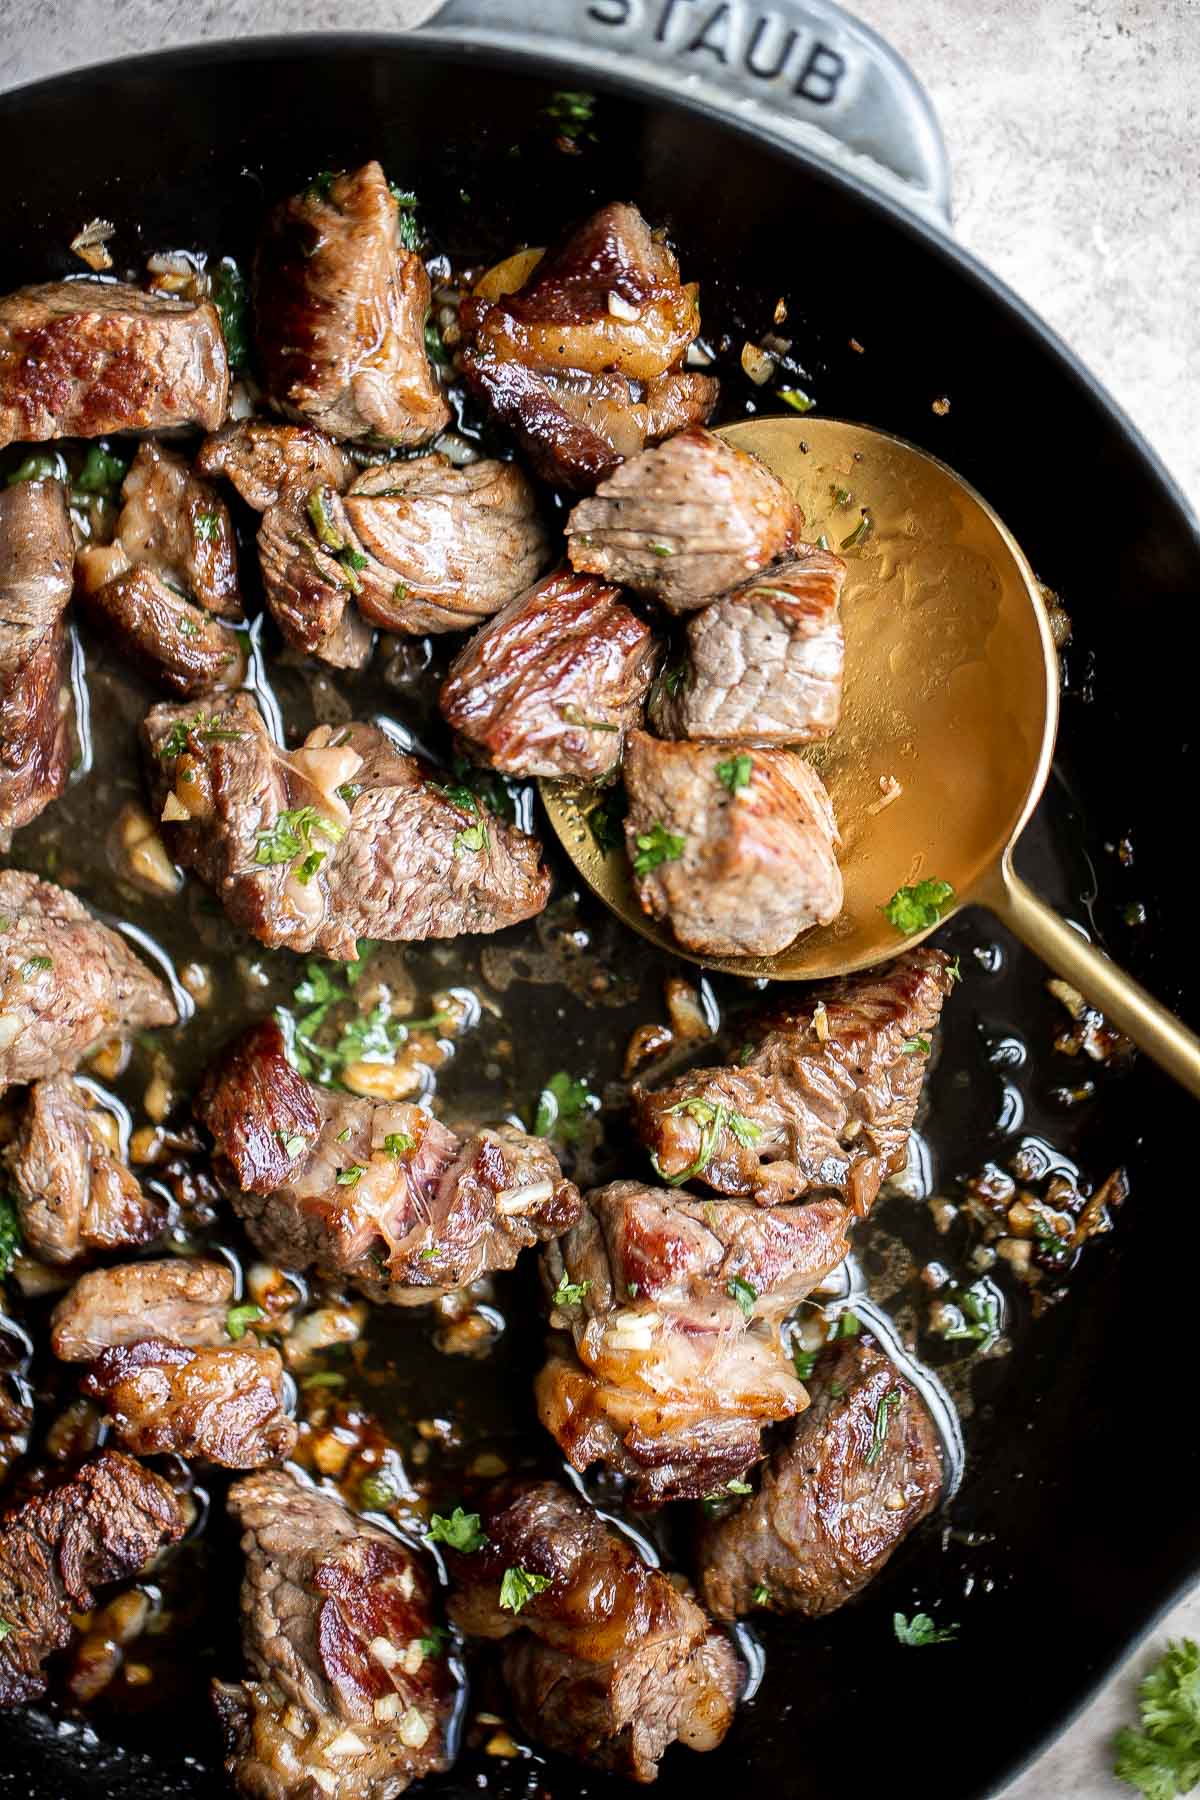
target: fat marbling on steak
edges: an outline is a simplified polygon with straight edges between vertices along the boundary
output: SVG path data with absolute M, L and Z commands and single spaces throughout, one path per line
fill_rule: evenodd
M 825 1352 L 810 1388 L 812 1407 L 793 1424 L 763 1469 L 756 1491 L 727 1515 L 704 1526 L 697 1549 L 701 1593 L 718 1618 L 731 1619 L 759 1607 L 780 1613 L 825 1614 L 847 1602 L 879 1572 L 899 1544 L 940 1500 L 943 1478 L 938 1433 L 923 1401 L 910 1382 L 874 1344 L 857 1339 Z
M 0 445 L 70 436 L 95 437 L 123 431 L 158 431 L 192 424 L 211 432 L 225 420 L 231 377 L 218 311 L 209 301 L 191 301 L 141 290 L 129 284 L 81 280 L 29 286 L 0 299 Z
M 802 931 L 832 922 L 843 908 L 843 884 L 835 853 L 841 842 L 830 799 L 816 771 L 799 754 L 771 746 L 746 753 L 736 744 L 662 740 L 636 730 L 629 738 L 624 768 L 629 805 L 624 829 L 638 897 L 644 911 L 657 919 L 667 919 L 682 947 L 708 955 L 772 955 L 785 949 Z
M 24 870 L 0 869 L 0 916 L 7 924 L 0 936 L 0 1088 L 74 1069 L 86 1053 L 106 1038 L 176 1022 L 175 1008 L 165 987 L 117 933 L 95 920 L 75 895 Z
M 763 463 L 702 427 L 694 427 L 630 459 L 604 478 L 594 495 L 577 502 L 568 521 L 568 557 L 573 567 L 651 596 L 676 613 L 700 607 L 791 553 L 802 533 L 804 515 L 790 494 Z
M 452 1582 L 450 1617 L 466 1635 L 503 1640 L 502 1667 L 518 1720 L 531 1737 L 552 1750 L 642 1784 L 655 1780 L 663 1753 L 676 1741 L 696 1751 L 714 1750 L 730 1729 L 741 1681 L 734 1648 L 687 1592 L 641 1559 L 625 1536 L 606 1524 L 583 1500 L 554 1482 L 509 1482 L 494 1490 L 479 1510 L 483 1545 L 472 1553 L 447 1553 Z M 517 1571 L 541 1583 L 516 1610 L 503 1588 L 507 1571 Z
M 84 1086 L 62 1075 L 31 1084 L 17 1129 L 3 1156 L 26 1248 L 41 1261 L 67 1265 L 89 1256 L 146 1245 L 158 1237 L 166 1225 L 167 1205 L 142 1186 L 98 1126 L 102 1114 Z
M 287 415 L 341 438 L 410 445 L 428 440 L 448 422 L 451 413 L 430 366 L 423 333 L 431 299 L 430 281 L 420 257 L 400 244 L 398 203 L 378 162 L 372 161 L 357 170 L 318 177 L 309 187 L 279 204 L 267 218 L 258 248 L 254 277 L 256 337 L 266 391 L 271 401 Z
M 327 1277 L 350 1280 L 371 1299 L 417 1305 L 516 1262 L 519 1252 L 564 1230 L 579 1216 L 579 1196 L 545 1142 L 508 1125 L 476 1131 L 463 1141 L 417 1105 L 357 1099 L 310 1083 L 289 1064 L 283 1034 L 275 1021 L 264 1021 L 242 1034 L 210 1070 L 197 1101 L 197 1113 L 214 1137 L 218 1174 L 230 1187 L 232 1203 L 261 1251 L 288 1269 L 314 1269 Z
M 231 1487 L 227 1505 L 242 1534 L 245 1571 L 241 1594 L 242 1639 L 248 1677 L 238 1683 L 214 1682 L 213 1695 L 226 1742 L 226 1767 L 242 1795 L 258 1800 L 393 1800 L 413 1781 L 450 1765 L 449 1732 L 457 1690 L 445 1656 L 437 1654 L 436 1584 L 425 1556 L 291 1475 L 281 1472 L 248 1476 Z
M 0 1522 L 0 1615 L 9 1629 L 0 1640 L 0 1707 L 39 1699 L 47 1686 L 42 1664 L 72 1639 L 71 1614 L 94 1606 L 92 1588 L 140 1574 L 164 1545 L 177 1541 L 184 1532 L 184 1517 L 168 1482 L 130 1458 L 107 1448 L 58 1485 L 35 1495 Z
M 316 728 L 297 751 L 283 752 L 273 742 L 251 697 L 237 693 L 211 712 L 162 705 L 152 709 L 143 726 L 152 790 L 173 855 L 215 890 L 233 921 L 266 943 L 353 961 L 357 939 L 404 940 L 495 931 L 543 910 L 551 883 L 537 840 L 492 814 L 468 790 L 444 787 L 425 763 L 396 749 L 381 729 L 367 724 Z
M 697 285 L 681 283 L 675 255 L 632 205 L 618 202 L 603 206 L 539 259 L 514 291 L 495 270 L 462 305 L 458 316 L 465 343 L 462 364 L 467 382 L 499 422 L 511 429 L 537 474 L 553 484 L 583 491 L 644 446 L 709 416 L 718 394 L 715 379 L 683 368 L 683 358 L 700 328 Z
M 743 1023 L 744 1062 L 693 1070 L 655 1090 L 634 1086 L 634 1125 L 664 1178 L 695 1176 L 719 1192 L 751 1195 L 763 1206 L 813 1191 L 838 1194 L 857 1215 L 866 1216 L 885 1177 L 904 1168 L 910 1131 L 924 1081 L 931 1040 L 954 977 L 948 956 L 924 945 L 899 956 L 887 966 L 810 988 L 800 998 L 771 1007 Z
M 687 627 L 687 656 L 683 668 L 657 686 L 650 714 L 656 730 L 663 736 L 721 740 L 743 744 L 803 744 L 823 739 L 835 729 L 841 713 L 844 641 L 838 606 L 847 568 L 840 558 L 815 546 L 772 568 L 690 615 Z
M 807 1395 L 781 1345 L 780 1323 L 846 1257 L 846 1209 L 834 1199 L 768 1211 L 744 1201 L 702 1201 L 666 1188 L 620 1180 L 586 1195 L 580 1221 L 542 1253 L 542 1276 L 556 1334 L 535 1388 L 539 1416 L 573 1466 L 581 1471 L 598 1461 L 630 1479 L 636 1504 L 718 1495 L 764 1455 L 763 1432 L 806 1407 Z
M 474 759 L 507 774 L 597 780 L 621 762 L 627 732 L 640 722 L 659 647 L 650 627 L 623 602 L 619 590 L 598 580 L 566 570 L 550 576 L 515 599 L 477 632 L 456 657 L 441 691 L 441 711 Z
M 13 831 L 28 823 L 64 790 L 69 772 L 71 707 L 65 610 L 71 597 L 74 544 L 63 485 L 55 480 L 21 481 L 0 491 L 0 851 L 10 848 Z

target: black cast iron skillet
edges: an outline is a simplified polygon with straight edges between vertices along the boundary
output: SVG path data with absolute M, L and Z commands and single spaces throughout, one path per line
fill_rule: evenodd
M 0 101 L 0 287 L 68 271 L 67 240 L 94 214 L 139 224 L 145 248 L 198 244 L 246 257 L 265 200 L 291 190 L 317 169 L 380 156 L 394 179 L 415 187 L 445 248 L 476 257 L 545 238 L 596 201 L 627 196 L 672 230 L 687 275 L 701 279 L 707 328 L 756 335 L 786 293 L 790 328 L 823 410 L 870 421 L 934 449 L 993 501 L 1074 618 L 1057 774 L 1021 851 L 1030 879 L 1195 1025 L 1200 1009 L 1190 950 L 1195 900 L 1183 838 L 1192 787 L 1200 534 L 1181 497 L 1123 417 L 1048 331 L 943 233 L 855 174 L 774 139 L 760 118 L 733 126 L 701 96 L 667 99 L 633 63 L 627 79 L 513 51 L 413 39 L 328 36 L 197 48 L 52 79 Z M 1010 1354 L 974 1372 L 967 1481 L 949 1511 L 924 1530 L 859 1601 L 825 1622 L 765 1629 L 767 1678 L 719 1753 L 667 1757 L 660 1793 L 876 1794 L 931 1788 L 948 1800 L 992 1794 L 1057 1731 L 1197 1570 L 1190 1271 L 1200 1245 L 1189 1163 L 1195 1109 L 1146 1063 L 1099 1081 L 1097 1100 L 1068 1114 L 1051 1094 L 1080 1073 L 1049 1049 L 1062 1020 L 1038 966 L 981 920 L 965 917 L 946 934 L 965 967 L 930 1094 L 939 1183 L 1036 1137 L 1069 1149 L 1094 1180 L 1124 1161 L 1133 1191 L 1113 1235 L 1088 1248 L 1064 1300 L 1035 1322 L 1018 1299 Z M 221 1570 L 218 1600 L 178 1653 L 196 1675 L 189 1702 L 90 1729 L 51 1713 L 7 1714 L 0 1744 L 0 1794 L 71 1800 L 76 1796 L 217 1795 L 225 1789 L 202 1691 L 210 1672 L 236 1669 L 233 1565 Z M 598 90 L 597 141 L 582 155 L 507 156 L 556 88 Z M 473 1795 L 480 1772 L 499 1793 L 599 1794 L 612 1784 L 564 1765 L 466 1758 L 437 1791 Z M 891 1612 L 930 1604 L 962 1627 L 954 1647 L 906 1651 L 894 1643 Z M 548 1006 L 522 1049 L 531 1086 L 580 1048 L 554 1041 Z M 452 1370 L 498 1412 L 509 1404 L 504 1372 L 469 1363 Z M 923 1256 L 939 1248 L 919 1206 L 908 1225 Z M 989 975 L 972 950 L 998 941 L 1004 966 Z M 631 945 L 650 990 L 662 972 L 651 952 Z M 1149 917 L 1138 930 L 1123 921 L 1135 901 Z

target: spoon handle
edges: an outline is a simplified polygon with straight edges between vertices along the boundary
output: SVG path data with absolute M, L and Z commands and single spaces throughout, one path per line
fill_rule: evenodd
M 1105 954 L 1089 942 L 1032 891 L 1015 872 L 1007 855 L 994 883 L 976 897 L 1057 974 L 1076 989 L 1192 1095 L 1200 1099 L 1200 1039 Z

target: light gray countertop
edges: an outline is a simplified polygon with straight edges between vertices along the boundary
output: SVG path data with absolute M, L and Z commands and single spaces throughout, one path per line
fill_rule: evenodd
M 956 230 L 965 243 L 1037 309 L 1084 358 L 1159 452 L 1195 505 L 1200 505 L 1200 104 L 1200 0 L 860 0 L 851 8 L 892 42 L 924 80 L 944 126 L 954 171 Z M 110 0 L 44 0 L 35 8 L 0 0 L 0 89 L 70 66 L 195 40 L 287 30 L 396 29 L 434 11 L 428 0 L 344 0 L 334 17 L 323 0 Z M 1111 1778 L 1111 1736 L 1133 1714 L 1135 1682 L 1169 1635 L 1200 1635 L 1200 1594 L 1184 1601 L 1047 1755 L 1009 1790 L 1005 1800 L 1117 1800 L 1133 1791 Z

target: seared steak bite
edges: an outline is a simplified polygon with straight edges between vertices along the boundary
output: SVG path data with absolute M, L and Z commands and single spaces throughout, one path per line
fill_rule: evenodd
M 284 1460 L 294 1448 L 298 1431 L 283 1406 L 284 1369 L 278 1350 L 247 1342 L 214 1349 L 190 1350 L 145 1337 L 135 1343 L 105 1350 L 89 1369 L 80 1387 L 83 1395 L 104 1404 L 114 1435 L 123 1446 L 141 1455 L 172 1454 L 236 1469 L 256 1468 Z
M 704 1202 L 664 1189 L 624 1180 L 587 1194 L 580 1221 L 542 1254 L 543 1283 L 558 1332 L 535 1387 L 539 1416 L 574 1467 L 582 1471 L 596 1460 L 631 1479 L 638 1504 L 712 1496 L 763 1456 L 763 1430 L 802 1411 L 808 1401 L 780 1342 L 780 1323 L 847 1255 L 846 1210 L 834 1199 L 768 1212 L 740 1202 Z
M 282 412 L 339 437 L 409 445 L 425 441 L 449 422 L 449 409 L 431 369 L 423 336 L 431 295 L 429 280 L 420 257 L 400 245 L 398 205 L 380 165 L 372 160 L 356 171 L 318 177 L 308 188 L 278 205 L 266 220 L 255 266 L 257 344 L 268 396 Z
M 331 488 L 314 488 L 307 492 L 289 488 L 282 499 L 264 513 L 256 539 L 267 606 L 288 643 L 300 652 L 317 657 L 335 667 L 362 669 L 370 659 L 375 635 L 354 604 L 363 587 L 358 571 L 365 560 L 346 534 L 342 503 Z
M 467 346 L 462 361 L 468 384 L 517 436 L 537 472 L 550 482 L 583 490 L 644 445 L 709 415 L 717 395 L 716 381 L 681 369 L 683 359 L 700 326 L 697 284 L 680 284 L 677 260 L 631 204 L 615 203 L 603 207 L 539 260 L 517 291 L 504 291 L 486 277 L 480 293 L 463 301 L 459 319 Z
M 172 1257 L 95 1270 L 80 1277 L 55 1307 L 51 1321 L 51 1347 L 60 1361 L 91 1362 L 111 1348 L 130 1346 L 147 1339 L 184 1348 L 212 1347 L 228 1343 L 227 1322 L 235 1287 L 233 1272 L 223 1261 L 186 1257 Z
M 158 431 L 190 424 L 213 432 L 226 416 L 230 378 L 224 339 L 216 306 L 143 291 L 128 284 L 81 280 L 26 287 L 0 299 L 0 447 L 15 441 L 39 441 L 66 436 L 95 437 L 123 431 Z
M 71 703 L 68 673 L 68 641 L 64 614 L 72 589 L 73 540 L 64 491 L 57 481 L 20 482 L 0 492 L 0 851 L 9 849 L 13 831 L 30 821 L 64 790 L 69 772 Z
M 266 944 L 354 960 L 356 939 L 405 940 L 498 930 L 542 910 L 551 887 L 536 840 L 488 812 L 465 790 L 445 790 L 421 761 L 397 750 L 375 725 L 319 726 L 296 752 L 284 753 L 275 746 L 252 699 L 239 693 L 208 717 L 178 707 L 156 706 L 142 727 L 151 762 L 151 782 L 175 857 L 217 891 L 231 918 Z
M 913 1386 L 871 1342 L 845 1342 L 835 1356 L 827 1352 L 811 1388 L 812 1406 L 792 1427 L 763 1469 L 757 1491 L 728 1515 L 704 1527 L 698 1548 L 701 1591 L 708 1607 L 720 1618 L 731 1619 L 758 1607 L 818 1617 L 847 1602 L 878 1573 L 903 1538 L 939 1503 L 943 1479 L 938 1433 L 923 1402 Z
M 698 1752 L 716 1748 L 731 1724 L 741 1679 L 735 1651 L 687 1592 L 640 1559 L 628 1539 L 602 1521 L 585 1502 L 553 1482 L 513 1482 L 498 1488 L 481 1511 L 482 1546 L 471 1553 L 448 1552 L 452 1581 L 451 1618 L 468 1635 L 505 1640 L 501 1663 L 519 1723 L 538 1743 L 590 1765 L 642 1783 L 654 1781 L 664 1750 L 677 1741 Z M 514 1573 L 525 1578 L 517 1601 L 508 1591 Z
M 702 606 L 789 553 L 800 538 L 804 518 L 796 502 L 762 462 L 697 426 L 625 462 L 604 479 L 595 494 L 575 505 L 568 523 L 568 555 L 573 567 L 650 595 L 676 613 Z
M 737 589 L 691 615 L 687 625 L 688 660 L 679 683 L 658 688 L 652 706 L 653 725 L 664 736 L 722 740 L 747 744 L 801 744 L 823 739 L 836 727 L 841 710 L 844 639 L 838 610 L 846 566 L 836 555 L 818 548 L 805 548 L 800 555 L 748 580 Z
M 797 754 L 776 748 L 759 749 L 750 757 L 735 745 L 659 740 L 637 730 L 629 737 L 624 776 L 630 802 L 624 828 L 639 899 L 645 913 L 669 921 L 680 945 L 705 955 L 770 955 L 784 950 L 802 931 L 834 920 L 843 906 L 843 885 L 835 854 L 840 841 L 831 802 L 815 770 Z
M 102 1115 L 85 1088 L 64 1075 L 34 1083 L 30 1088 L 23 1117 L 3 1156 L 27 1247 L 39 1260 L 66 1265 L 93 1254 L 152 1243 L 165 1227 L 167 1209 L 162 1201 L 143 1189 L 124 1161 L 114 1153 L 97 1123 Z
M 0 1706 L 37 1700 L 47 1689 L 42 1665 L 51 1654 L 71 1641 L 71 1613 L 86 1611 L 94 1605 L 92 1588 L 141 1573 L 163 1545 L 175 1542 L 183 1535 L 184 1521 L 173 1491 L 163 1479 L 117 1451 L 105 1450 L 56 1487 L 32 1497 L 0 1523 L 0 1614 L 9 1630 L 0 1638 Z
M 196 458 L 196 467 L 203 475 L 227 477 L 246 504 L 261 513 L 278 504 L 289 491 L 298 490 L 307 495 L 314 486 L 327 485 L 341 492 L 353 478 L 356 465 L 334 440 L 314 427 L 280 423 L 257 417 L 231 423 L 203 441 Z
M 238 581 L 235 538 L 227 506 L 212 485 L 195 474 L 182 457 L 164 446 L 149 440 L 140 445 L 122 485 L 123 504 L 114 535 L 131 562 L 149 565 L 181 585 L 205 611 L 240 621 L 243 611 Z
M 241 1598 L 242 1636 L 249 1677 L 238 1683 L 214 1683 L 214 1699 L 226 1738 L 226 1766 L 240 1793 L 254 1800 L 393 1800 L 414 1780 L 450 1764 L 447 1736 L 457 1690 L 445 1657 L 435 1654 L 436 1590 L 425 1556 L 356 1516 L 335 1499 L 282 1472 L 249 1476 L 231 1487 L 228 1505 L 241 1530 L 246 1563 Z
M 722 1193 L 751 1194 L 764 1206 L 812 1191 L 837 1193 L 860 1217 L 867 1214 L 884 1179 L 905 1166 L 909 1133 L 923 1086 L 930 1039 L 953 983 L 947 956 L 933 948 L 921 947 L 901 955 L 881 971 L 869 971 L 812 988 L 802 999 L 773 1007 L 745 1024 L 746 1062 L 693 1071 L 658 1089 L 633 1088 L 634 1123 L 660 1174 L 668 1179 L 696 1176 Z
M 550 561 L 549 543 L 530 483 L 515 463 L 481 460 L 457 468 L 439 454 L 384 464 L 364 471 L 344 494 L 344 514 L 353 545 L 368 560 L 359 571 L 362 586 L 357 603 L 366 618 L 385 629 L 418 634 L 462 629 L 493 613 L 528 587 Z
M 7 923 L 0 937 L 0 1088 L 73 1069 L 89 1050 L 105 1038 L 175 1022 L 175 1010 L 164 984 L 141 962 L 119 934 L 96 921 L 74 895 L 23 870 L 0 870 L 0 915 Z
M 560 571 L 519 596 L 478 631 L 456 658 L 441 691 L 441 711 L 476 760 L 512 775 L 597 779 L 620 762 L 627 730 L 639 723 L 659 647 L 648 625 L 623 603 L 618 590 L 597 580 Z
M 228 1181 L 233 1203 L 259 1250 L 284 1266 L 348 1279 L 371 1298 L 399 1304 L 422 1304 L 492 1271 L 512 1268 L 521 1250 L 566 1229 L 578 1217 L 579 1197 L 544 1141 L 507 1126 L 475 1132 L 463 1142 L 419 1106 L 357 1099 L 310 1084 L 291 1067 L 279 1025 L 267 1020 L 242 1035 L 207 1076 L 196 1111 L 215 1139 L 218 1175 Z
M 245 673 L 245 659 L 236 634 L 186 598 L 168 579 L 148 564 L 136 564 L 92 587 L 88 583 L 105 551 L 81 552 L 79 595 L 89 617 L 137 670 L 168 692 L 182 698 L 198 698 L 219 687 L 237 687 Z

